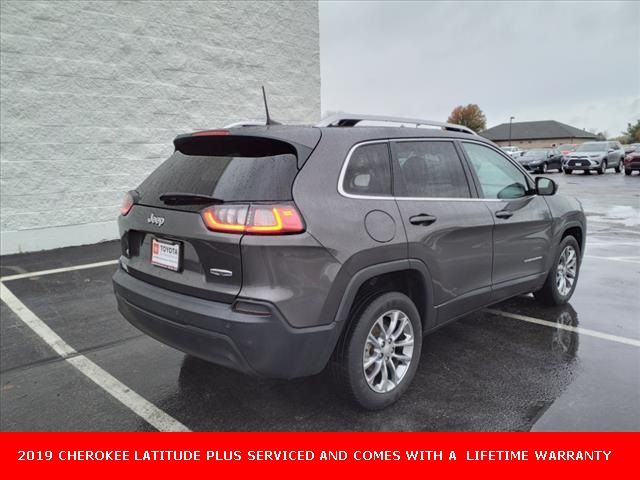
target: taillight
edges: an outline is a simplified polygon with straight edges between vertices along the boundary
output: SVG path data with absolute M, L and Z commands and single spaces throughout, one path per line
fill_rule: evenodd
M 260 235 L 274 235 L 300 233 L 305 230 L 303 219 L 296 207 L 290 204 L 258 204 L 254 205 L 224 204 L 209 207 L 201 211 L 202 219 L 209 230 L 228 233 L 242 233 Z
M 206 208 L 202 210 L 201 215 L 208 229 L 214 231 L 232 233 L 244 233 L 246 229 L 246 221 L 249 205 L 220 205 Z
M 134 205 L 135 201 L 132 194 L 129 192 L 127 192 L 124 197 L 121 204 L 120 209 L 120 213 L 124 216 L 126 216 Z

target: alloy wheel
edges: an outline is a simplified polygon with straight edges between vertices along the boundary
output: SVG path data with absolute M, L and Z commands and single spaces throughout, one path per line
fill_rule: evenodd
M 374 323 L 369 332 L 365 343 L 363 355 L 363 370 L 365 378 L 370 388 L 377 393 L 386 393 L 396 388 L 400 383 L 409 369 L 413 357 L 414 335 L 412 324 L 407 315 L 399 310 L 391 310 L 380 316 Z
M 558 291 L 563 297 L 568 295 L 571 291 L 575 282 L 577 273 L 577 253 L 574 247 L 568 244 L 563 250 L 558 261 L 556 272 L 556 284 Z

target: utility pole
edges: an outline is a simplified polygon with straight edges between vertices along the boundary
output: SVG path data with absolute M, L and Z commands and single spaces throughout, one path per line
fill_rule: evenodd
M 511 146 L 511 134 L 512 122 L 515 117 L 513 116 L 510 117 L 509 126 L 509 146 Z

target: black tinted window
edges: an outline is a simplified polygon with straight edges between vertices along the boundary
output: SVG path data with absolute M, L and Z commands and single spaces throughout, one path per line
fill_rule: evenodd
M 363 145 L 354 150 L 349 160 L 343 181 L 343 190 L 347 193 L 359 195 L 380 196 L 391 196 L 391 177 L 388 147 L 387 143 L 379 143 L 377 144 Z
M 411 141 L 409 142 L 395 142 L 395 149 L 397 160 L 396 166 L 398 171 L 394 176 L 396 196 L 413 197 L 432 197 L 467 198 L 471 196 L 467 180 L 459 157 L 452 142 L 426 141 Z
M 292 199 L 292 184 L 297 172 L 296 155 L 286 154 L 258 157 L 202 155 L 186 155 L 177 151 L 173 155 L 157 168 L 137 189 L 140 195 L 140 203 L 155 206 L 165 206 L 159 198 L 163 193 L 176 192 L 209 195 L 228 202 L 241 201 L 284 201 Z M 171 206 L 172 207 L 187 210 L 199 210 L 203 205 Z

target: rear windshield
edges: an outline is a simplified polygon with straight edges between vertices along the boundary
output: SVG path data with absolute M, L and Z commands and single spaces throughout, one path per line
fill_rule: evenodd
M 252 148 L 243 152 L 241 147 L 231 151 L 225 148 L 220 148 L 216 151 L 215 144 L 211 144 L 211 148 L 197 150 L 197 155 L 192 148 L 188 150 L 190 154 L 177 151 L 156 169 L 137 189 L 140 204 L 176 209 L 194 211 L 202 209 L 203 205 L 165 205 L 159 198 L 163 193 L 181 193 L 207 195 L 229 202 L 292 201 L 292 185 L 298 170 L 296 155 L 292 153 L 279 153 L 264 155 Z

